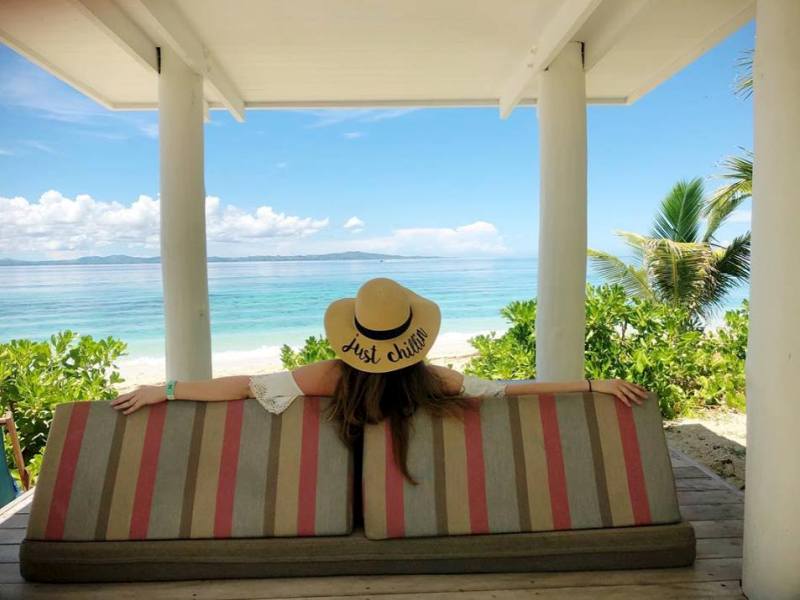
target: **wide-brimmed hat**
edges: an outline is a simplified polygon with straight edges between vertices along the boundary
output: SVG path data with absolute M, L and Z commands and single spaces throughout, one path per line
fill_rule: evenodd
M 325 313 L 324 324 L 327 338 L 339 358 L 349 365 L 359 370 L 372 373 L 385 373 L 403 368 L 420 361 L 427 355 L 439 332 L 441 315 L 437 304 L 413 292 L 390 278 L 375 278 L 364 283 L 359 289 L 355 298 L 344 298 L 332 302 Z

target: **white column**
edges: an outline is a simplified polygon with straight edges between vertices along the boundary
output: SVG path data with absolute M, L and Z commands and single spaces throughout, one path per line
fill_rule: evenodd
M 206 379 L 212 376 L 207 267 L 205 214 L 203 104 L 202 77 L 193 71 L 170 49 L 162 47 L 159 89 L 161 251 L 166 337 L 166 373 L 168 379 Z
M 536 378 L 544 380 L 573 380 L 582 378 L 584 373 L 585 299 L 587 248 L 587 156 L 585 80 L 580 43 L 569 43 L 541 77 L 541 86 L 538 102 L 540 153 L 540 190 L 539 241 L 536 337 Z
M 747 455 L 743 579 L 744 591 L 751 600 L 800 598 L 800 425 L 800 248 L 797 241 L 800 228 L 800 196 L 797 179 L 800 151 L 800 0 L 758 0 L 756 12 L 757 33 L 754 71 L 754 181 L 753 186 L 751 306 L 747 370 Z

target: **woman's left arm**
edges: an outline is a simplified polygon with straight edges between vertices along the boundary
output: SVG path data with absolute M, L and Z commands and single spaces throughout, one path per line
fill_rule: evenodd
M 506 384 L 505 395 L 521 395 L 551 393 L 582 392 L 590 391 L 589 379 L 566 382 L 543 382 L 533 381 L 517 382 Z M 620 401 L 630 407 L 632 402 L 640 406 L 647 397 L 647 391 L 636 384 L 620 379 L 611 379 L 609 380 L 591 380 L 591 391 L 605 393 L 616 396 Z
M 176 400 L 225 401 L 242 399 L 250 397 L 249 376 L 233 376 L 221 377 L 208 380 L 182 380 L 177 382 L 174 388 L 174 396 Z M 127 415 L 146 405 L 159 403 L 167 400 L 166 385 L 143 385 L 133 391 L 120 395 L 111 402 L 111 406 Z
M 174 399 L 179 400 L 210 401 L 226 401 L 243 399 L 253 397 L 251 381 L 264 376 L 237 375 L 216 378 L 208 380 L 177 380 L 174 390 Z M 333 396 L 340 374 L 339 364 L 337 360 L 326 360 L 294 369 L 291 373 L 298 394 L 326 396 Z M 120 395 L 111 402 L 111 406 L 127 415 L 146 405 L 159 403 L 167 400 L 166 385 L 143 385 L 133 391 Z

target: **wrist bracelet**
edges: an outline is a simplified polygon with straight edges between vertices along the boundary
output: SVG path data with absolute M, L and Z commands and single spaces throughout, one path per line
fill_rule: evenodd
M 175 400 L 175 389 L 177 382 L 176 380 L 169 380 L 166 385 L 166 398 L 169 400 Z
M 586 380 L 588 384 L 589 388 L 589 392 L 591 393 L 593 392 L 592 385 L 592 380 L 589 378 L 586 379 Z

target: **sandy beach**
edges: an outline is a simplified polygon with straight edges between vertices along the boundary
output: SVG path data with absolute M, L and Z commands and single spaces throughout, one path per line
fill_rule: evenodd
M 710 468 L 736 488 L 741 489 L 745 488 L 746 438 L 746 428 L 747 418 L 746 414 L 721 408 L 717 408 L 701 412 L 696 416 L 665 422 L 665 433 L 669 444 Z

